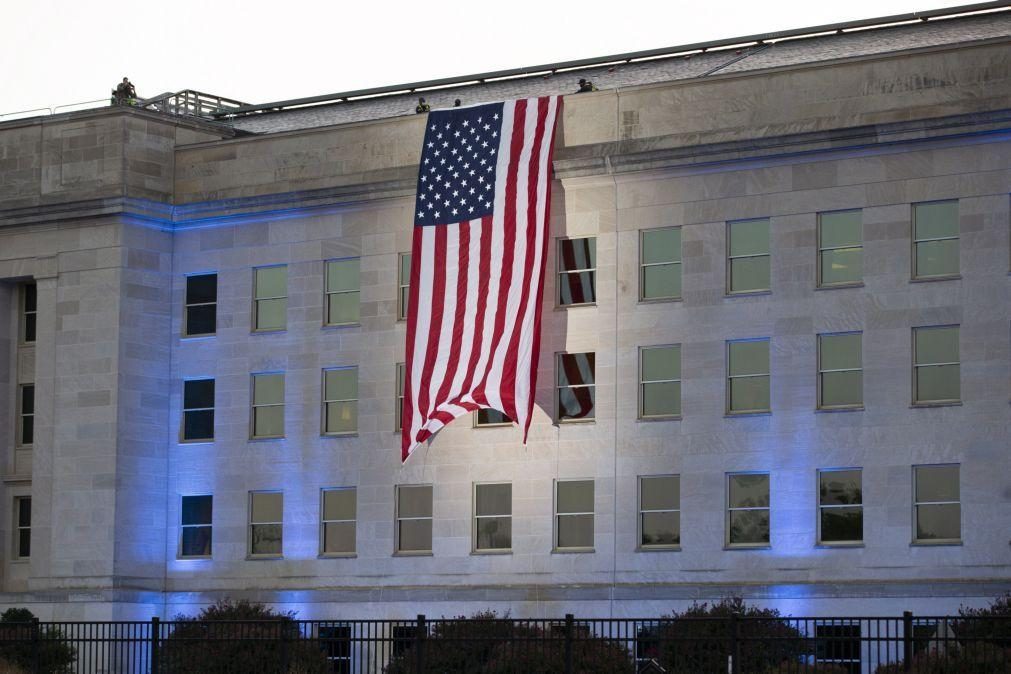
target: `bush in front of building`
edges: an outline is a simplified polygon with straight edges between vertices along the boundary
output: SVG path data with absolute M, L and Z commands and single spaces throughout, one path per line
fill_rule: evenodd
M 17 672 L 22 670 L 50 674 L 66 671 L 76 658 L 75 650 L 67 643 L 64 635 L 58 628 L 46 625 L 39 625 L 37 639 L 34 633 L 36 616 L 27 608 L 10 608 L 0 615 L 0 660 L 9 670 L 0 669 L 0 673 L 7 671 Z
M 319 643 L 315 640 L 303 639 L 293 612 L 278 612 L 259 603 L 223 599 L 192 617 L 181 615 L 174 617 L 170 635 L 159 644 L 159 670 L 165 674 L 231 674 L 235 672 L 297 672 L 301 674 L 323 674 L 328 671 L 328 663 Z
M 435 621 L 424 641 L 420 671 L 430 674 L 441 674 L 447 672 L 471 672 L 477 674 L 553 674 L 565 670 L 565 642 L 563 625 L 554 625 L 555 629 L 546 629 L 538 624 L 511 620 L 507 615 L 500 618 L 495 612 L 488 611 L 475 614 L 469 618 L 462 616 L 449 621 Z M 634 672 L 634 666 L 629 653 L 619 642 L 577 633 L 572 642 L 573 671 L 578 674 L 589 674 L 593 672 L 623 674 Z M 413 639 L 393 657 L 385 669 L 385 674 L 412 674 L 419 671 Z
M 699 672 L 727 671 L 728 660 L 733 653 L 731 639 L 731 619 L 737 618 L 737 651 L 741 661 L 734 664 L 734 671 L 765 672 L 789 671 L 814 657 L 809 639 L 775 609 L 766 609 L 746 605 L 740 597 L 724 598 L 713 604 L 696 602 L 684 612 L 664 616 L 651 630 L 645 656 L 654 658 L 671 674 L 695 674 Z

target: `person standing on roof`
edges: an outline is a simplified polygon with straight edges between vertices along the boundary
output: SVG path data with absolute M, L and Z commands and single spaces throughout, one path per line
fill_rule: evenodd
M 417 106 L 415 110 L 416 114 L 421 114 L 425 113 L 430 112 L 431 108 L 429 104 L 426 101 L 424 97 L 419 97 Z
M 126 76 L 122 80 L 111 93 L 113 97 L 112 102 L 117 105 L 134 105 L 137 97 L 136 91 L 134 86 Z

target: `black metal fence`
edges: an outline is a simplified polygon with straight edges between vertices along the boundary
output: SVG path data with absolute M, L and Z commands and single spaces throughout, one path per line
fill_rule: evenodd
M 901 672 L 967 674 L 1011 673 L 1011 618 L 918 617 L 908 613 L 900 617 L 804 618 L 733 617 L 725 618 L 608 619 L 489 619 L 327 620 L 216 621 L 46 622 L 0 624 L 0 674 L 44 673 L 103 674 L 412 674 L 428 673 L 545 674 L 668 672 L 682 674 L 897 674 Z

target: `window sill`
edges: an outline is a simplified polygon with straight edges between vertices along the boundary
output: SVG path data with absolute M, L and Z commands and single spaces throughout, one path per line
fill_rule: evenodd
M 574 304 L 556 304 L 553 310 L 560 311 L 564 311 L 569 309 L 576 308 L 596 307 L 598 303 L 594 302 L 589 302 Z
M 187 556 L 177 555 L 176 560 L 179 561 L 192 561 L 211 560 L 213 556 L 209 555 L 199 555 Z
M 964 405 L 962 401 L 940 401 L 936 402 L 915 402 L 910 405 L 910 409 L 945 407 L 956 407 Z
M 352 323 L 332 324 L 323 324 L 320 329 L 327 330 L 338 330 L 348 328 L 359 328 L 363 325 L 359 322 Z
M 724 297 L 728 299 L 734 298 L 764 296 L 772 295 L 772 289 L 762 289 L 764 290 L 733 291 L 726 292 Z
M 634 551 L 638 553 L 663 552 L 678 552 L 682 549 L 680 545 L 671 545 L 669 546 L 638 546 Z
M 680 421 L 683 419 L 682 415 L 678 414 L 677 415 L 653 416 L 646 417 L 642 416 L 637 417 L 637 421 L 642 422 L 653 422 L 676 421 Z
M 184 445 L 203 445 L 214 444 L 215 440 L 214 438 L 208 438 L 204 439 L 180 439 L 177 444 Z
M 945 539 L 943 540 L 931 541 L 927 540 L 919 541 L 914 540 L 910 543 L 910 547 L 942 547 L 946 546 L 951 547 L 956 547 L 963 546 L 963 539 Z
M 727 412 L 725 413 L 724 418 L 760 417 L 765 416 L 772 416 L 772 410 L 756 410 L 757 411 Z
M 248 438 L 247 442 L 252 443 L 273 442 L 283 440 L 285 439 L 285 436 L 270 436 L 268 437 L 252 437 Z
M 24 565 L 30 563 L 30 557 L 24 557 L 22 558 L 11 559 L 10 562 L 12 564 Z
M 476 549 L 471 551 L 471 555 L 480 556 L 512 555 L 514 550 L 510 549 L 499 549 L 477 550 Z
M 352 552 L 350 553 L 322 553 L 317 556 L 318 559 L 352 559 L 357 558 L 357 552 Z
M 320 434 L 320 437 L 324 439 L 330 439 L 351 438 L 360 436 L 358 431 L 352 431 L 350 432 L 328 433 L 324 432 Z
M 914 277 L 910 279 L 910 283 L 925 283 L 941 281 L 958 280 L 962 278 L 961 274 L 949 274 L 947 275 L 943 275 L 924 277 Z
M 746 551 L 751 550 L 751 551 L 758 550 L 771 550 L 772 548 L 771 544 L 726 544 L 723 549 L 726 551 L 737 551 L 742 550 Z
M 673 303 L 679 303 L 684 301 L 683 297 L 648 298 L 640 297 L 638 300 L 638 304 L 643 305 Z
M 476 429 L 501 428 L 510 428 L 515 425 L 512 423 L 498 423 L 494 424 L 474 424 L 472 427 Z
M 190 341 L 205 340 L 210 339 L 216 337 L 216 333 L 204 333 L 200 334 L 196 334 L 190 335 L 184 334 L 180 335 L 180 339 L 184 341 Z
M 852 288 L 861 288 L 865 287 L 865 283 L 862 280 L 857 282 L 849 282 L 832 284 L 818 285 L 814 288 L 816 291 L 833 290 Z
M 573 425 L 590 424 L 595 423 L 595 418 L 584 418 L 580 419 L 557 419 L 556 424 L 560 426 L 569 425 Z
M 287 332 L 287 328 L 279 328 L 275 329 L 264 329 L 260 330 L 254 329 L 250 331 L 250 335 L 262 335 L 275 334 Z
M 857 412 L 865 411 L 865 407 L 862 405 L 855 405 L 853 406 L 823 407 L 816 408 L 814 413 L 834 413 Z
M 393 553 L 392 557 L 434 557 L 434 552 L 430 551 L 397 551 Z
M 247 554 L 246 561 L 265 561 L 280 560 L 284 559 L 283 555 L 265 554 Z
M 862 542 L 819 542 L 814 547 L 818 549 L 857 549 L 864 548 L 865 544 Z
M 591 547 L 583 547 L 579 548 L 552 548 L 551 553 L 554 554 L 582 554 L 595 553 L 595 548 Z

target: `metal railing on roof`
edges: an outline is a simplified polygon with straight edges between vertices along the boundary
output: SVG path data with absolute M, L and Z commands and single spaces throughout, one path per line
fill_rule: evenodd
M 177 115 L 183 115 L 208 118 L 249 105 L 237 100 L 193 90 L 183 90 L 178 92 L 166 92 L 154 97 L 137 101 L 136 107 Z
M 918 12 L 914 12 L 794 29 L 632 52 L 475 74 L 355 90 L 330 94 L 222 109 L 212 115 L 217 118 L 241 116 L 316 105 L 342 103 L 357 99 L 392 96 L 450 87 L 485 83 L 491 81 L 539 76 L 565 71 L 658 58 L 767 44 L 782 40 L 821 36 L 828 34 L 865 30 L 951 17 L 1011 9 L 1011 2 L 996 0 Z

